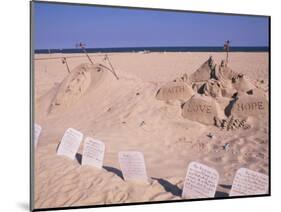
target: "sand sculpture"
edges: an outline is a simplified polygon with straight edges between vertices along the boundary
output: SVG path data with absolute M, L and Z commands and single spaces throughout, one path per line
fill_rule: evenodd
M 59 86 L 55 96 L 53 99 L 49 108 L 49 113 L 52 113 L 56 111 L 62 111 L 66 108 L 73 104 L 91 87 L 98 86 L 106 74 L 105 68 L 100 64 L 81 64 L 72 70 L 70 74 L 63 80 Z
M 186 101 L 182 105 L 182 116 L 187 119 L 209 125 L 214 125 L 223 129 L 232 130 L 241 128 L 246 129 L 251 127 L 246 123 L 249 116 L 261 117 L 268 114 L 268 101 L 263 90 L 259 89 L 252 80 L 243 74 L 232 70 L 223 59 L 219 65 L 216 65 L 212 57 L 209 57 L 196 71 L 189 75 L 186 74 L 163 86 L 157 91 L 156 98 L 159 100 L 182 100 Z M 224 98 L 224 101 L 228 101 L 229 103 L 225 105 L 220 104 L 218 100 L 220 98 Z M 223 117 L 219 115 L 223 113 Z

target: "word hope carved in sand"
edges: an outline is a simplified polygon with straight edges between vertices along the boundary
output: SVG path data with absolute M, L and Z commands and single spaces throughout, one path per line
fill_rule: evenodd
M 260 102 L 244 103 L 237 103 L 237 111 L 241 111 L 239 112 L 246 111 L 260 110 L 264 110 L 265 108 L 263 104 L 263 102 L 259 101 Z
M 104 143 L 98 140 L 92 139 L 94 138 L 86 137 L 83 149 L 82 165 L 88 165 L 96 167 L 100 169 L 101 169 L 103 165 L 103 161 L 104 157 L 105 147 Z
M 119 162 L 122 172 L 123 176 L 126 181 L 147 181 L 148 179 L 146 171 L 145 163 L 143 154 L 141 152 L 131 151 L 125 151 L 123 152 L 119 152 L 118 159 L 119 157 Z
M 34 142 L 36 148 L 38 143 L 39 138 L 42 128 L 41 126 L 35 123 L 34 128 Z
M 231 112 L 231 114 L 243 117 L 250 116 L 261 116 L 261 117 L 267 114 L 268 114 L 268 102 L 265 97 L 261 96 L 256 96 L 244 95 L 240 97 L 238 97 L 238 100 L 234 103 L 233 108 Z
M 235 196 L 252 195 L 267 194 L 268 190 L 268 176 L 261 173 L 257 172 L 244 168 L 240 168 L 236 173 L 234 179 L 230 193 L 230 196 Z
M 218 172 L 214 169 L 202 164 L 195 162 L 191 162 L 188 167 L 183 190 L 182 197 L 185 198 L 191 199 L 196 198 L 207 198 L 214 197 L 219 178 L 219 176 Z
M 57 151 L 57 155 L 63 155 L 68 157 L 73 160 L 79 148 L 81 142 L 83 138 L 83 134 L 80 132 L 72 128 L 70 128 L 66 130 L 62 139 L 60 143 L 59 147 Z

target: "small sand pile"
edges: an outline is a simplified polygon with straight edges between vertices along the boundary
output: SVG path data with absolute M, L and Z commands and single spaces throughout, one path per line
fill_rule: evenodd
M 180 99 L 186 101 L 183 105 L 182 117 L 205 124 L 210 125 L 214 125 L 223 129 L 232 130 L 241 128 L 246 129 L 251 128 L 246 122 L 247 116 L 265 116 L 268 112 L 268 102 L 264 91 L 257 88 L 252 80 L 251 80 L 244 74 L 234 71 L 223 61 L 217 66 L 211 56 L 210 58 L 202 64 L 199 69 L 198 69 L 190 75 L 185 74 L 181 77 L 177 78 L 172 82 L 160 88 L 156 96 L 157 99 L 162 100 Z M 176 88 L 179 84 L 182 88 Z M 224 113 L 220 111 L 224 108 Z M 182 92 L 186 89 L 186 93 Z M 191 92 L 191 87 L 194 91 Z
M 49 113 L 53 113 L 59 111 L 63 111 L 64 109 L 77 102 L 82 95 L 92 86 L 97 86 L 104 76 L 106 71 L 98 64 L 81 64 L 72 70 L 70 74 L 63 80 L 58 89 L 53 99 L 49 108 Z
M 191 74 L 189 78 L 191 82 L 202 82 L 207 81 L 212 78 L 215 78 L 215 71 L 216 65 L 215 65 L 213 60 L 211 56 L 207 61 L 202 64 L 199 69 L 198 69 L 193 73 Z
M 221 90 L 222 86 L 220 82 L 220 81 L 213 79 L 208 80 L 206 83 L 204 83 L 202 87 L 199 91 L 199 92 L 201 91 L 203 95 L 210 96 L 216 98 L 216 97 L 220 97 L 222 96 L 222 92 Z
M 240 120 L 242 119 L 233 118 L 235 117 L 231 116 L 225 119 L 221 119 L 217 117 L 214 118 L 215 124 L 215 126 L 222 129 L 223 130 L 228 130 L 226 131 L 239 129 L 241 128 L 244 129 L 249 129 L 251 127 L 248 123 L 247 125 L 247 121 L 244 119 Z

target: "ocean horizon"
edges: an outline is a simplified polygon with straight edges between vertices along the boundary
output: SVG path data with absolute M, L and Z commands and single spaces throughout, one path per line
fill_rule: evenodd
M 223 52 L 225 51 L 223 47 L 222 46 L 216 47 L 196 47 L 192 46 L 194 47 L 124 47 L 102 48 L 86 48 L 87 53 L 100 53 L 121 52 L 154 52 Z M 83 53 L 83 50 L 79 48 L 65 48 L 61 49 L 35 49 L 34 52 L 36 54 L 57 53 Z M 230 47 L 230 52 L 267 52 L 269 51 L 269 47 L 263 46 L 257 46 L 245 47 L 237 46 L 235 47 Z

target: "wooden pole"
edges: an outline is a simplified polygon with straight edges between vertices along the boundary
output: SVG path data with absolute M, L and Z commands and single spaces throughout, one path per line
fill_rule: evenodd
M 71 72 L 68 65 L 66 58 L 65 56 L 63 59 L 62 57 L 62 62 L 64 65 L 65 63 L 68 71 L 68 73 L 72 73 Z
M 92 64 L 94 64 L 92 60 L 88 54 L 86 50 L 82 45 L 81 47 L 82 49 L 91 63 Z
M 106 56 L 105 56 L 108 61 L 109 64 L 112 70 L 112 72 L 117 79 L 118 81 L 119 79 L 119 78 L 116 73 L 114 68 L 113 67 L 109 58 L 107 54 Z

